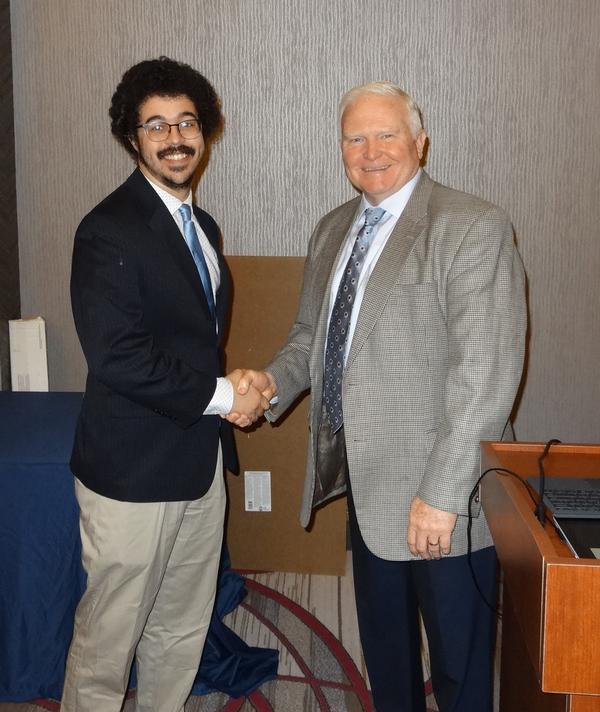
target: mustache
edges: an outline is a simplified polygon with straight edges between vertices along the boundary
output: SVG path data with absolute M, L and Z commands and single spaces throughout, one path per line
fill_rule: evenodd
M 192 147 L 185 145 L 181 145 L 177 146 L 171 146 L 160 151 L 156 154 L 159 159 L 165 158 L 165 157 L 179 153 L 182 153 L 193 157 L 195 155 L 195 151 Z

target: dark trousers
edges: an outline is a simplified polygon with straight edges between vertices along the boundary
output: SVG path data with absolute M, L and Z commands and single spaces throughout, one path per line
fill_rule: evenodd
M 492 712 L 492 665 L 495 631 L 495 617 L 480 596 L 473 582 L 466 556 L 448 557 L 440 560 L 390 561 L 379 558 L 367 549 L 358 528 L 351 492 L 348 486 L 348 498 L 355 590 L 360 636 L 377 712 L 426 712 L 421 657 L 418 611 L 421 611 L 428 639 L 434 693 L 440 712 Z M 478 584 L 490 605 L 496 605 L 496 551 L 491 547 L 472 554 L 472 562 Z

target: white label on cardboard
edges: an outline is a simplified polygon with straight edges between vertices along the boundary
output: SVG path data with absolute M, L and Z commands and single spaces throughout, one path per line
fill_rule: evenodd
M 245 510 L 249 512 L 271 512 L 271 475 L 270 471 L 244 471 L 245 493 Z

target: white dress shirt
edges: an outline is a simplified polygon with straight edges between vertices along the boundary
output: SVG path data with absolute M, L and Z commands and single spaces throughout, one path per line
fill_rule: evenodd
M 364 214 L 365 208 L 378 207 L 385 209 L 386 213 L 378 224 L 378 228 L 363 263 L 362 269 L 360 274 L 345 347 L 344 362 L 349 353 L 355 328 L 367 283 L 374 268 L 421 175 L 420 167 L 415 176 L 398 191 L 384 200 L 377 206 L 372 206 L 364 196 L 361 200 L 352 226 L 349 231 L 337 262 L 333 279 L 331 285 L 329 307 L 329 319 L 333 308 L 336 296 L 345 266 L 351 254 L 358 233 L 365 221 Z
M 220 273 L 217 254 L 198 222 L 193 211 L 191 190 L 183 202 L 145 176 L 149 183 L 161 199 L 169 211 L 178 227 L 184 242 L 183 221 L 179 209 L 184 202 L 191 207 L 192 220 L 196 230 L 209 272 L 213 294 L 216 304 L 216 293 L 220 284 Z M 232 410 L 234 399 L 233 386 L 227 378 L 217 376 L 215 393 L 204 411 L 204 415 L 226 415 Z

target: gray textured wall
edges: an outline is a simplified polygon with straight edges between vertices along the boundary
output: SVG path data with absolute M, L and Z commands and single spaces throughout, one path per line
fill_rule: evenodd
M 528 374 L 516 423 L 520 439 L 545 439 L 554 436 L 573 441 L 600 441 L 598 358 L 600 354 L 600 321 L 597 316 L 600 264 L 600 0 L 320 0 L 78 0 L 13 0 L 11 4 L 15 95 L 22 314 L 43 314 L 47 319 L 51 389 L 81 389 L 85 370 L 72 325 L 67 290 L 72 235 L 81 216 L 126 176 L 131 163 L 110 137 L 107 114 L 110 96 L 122 72 L 135 61 L 163 53 L 193 64 L 211 79 L 222 96 L 228 126 L 197 192 L 197 199 L 221 222 L 228 254 L 302 255 L 317 217 L 353 194 L 343 177 L 336 142 L 336 102 L 343 91 L 354 84 L 381 77 L 399 82 L 421 103 L 431 141 L 428 170 L 434 178 L 493 200 L 510 212 L 530 280 L 531 341 Z

